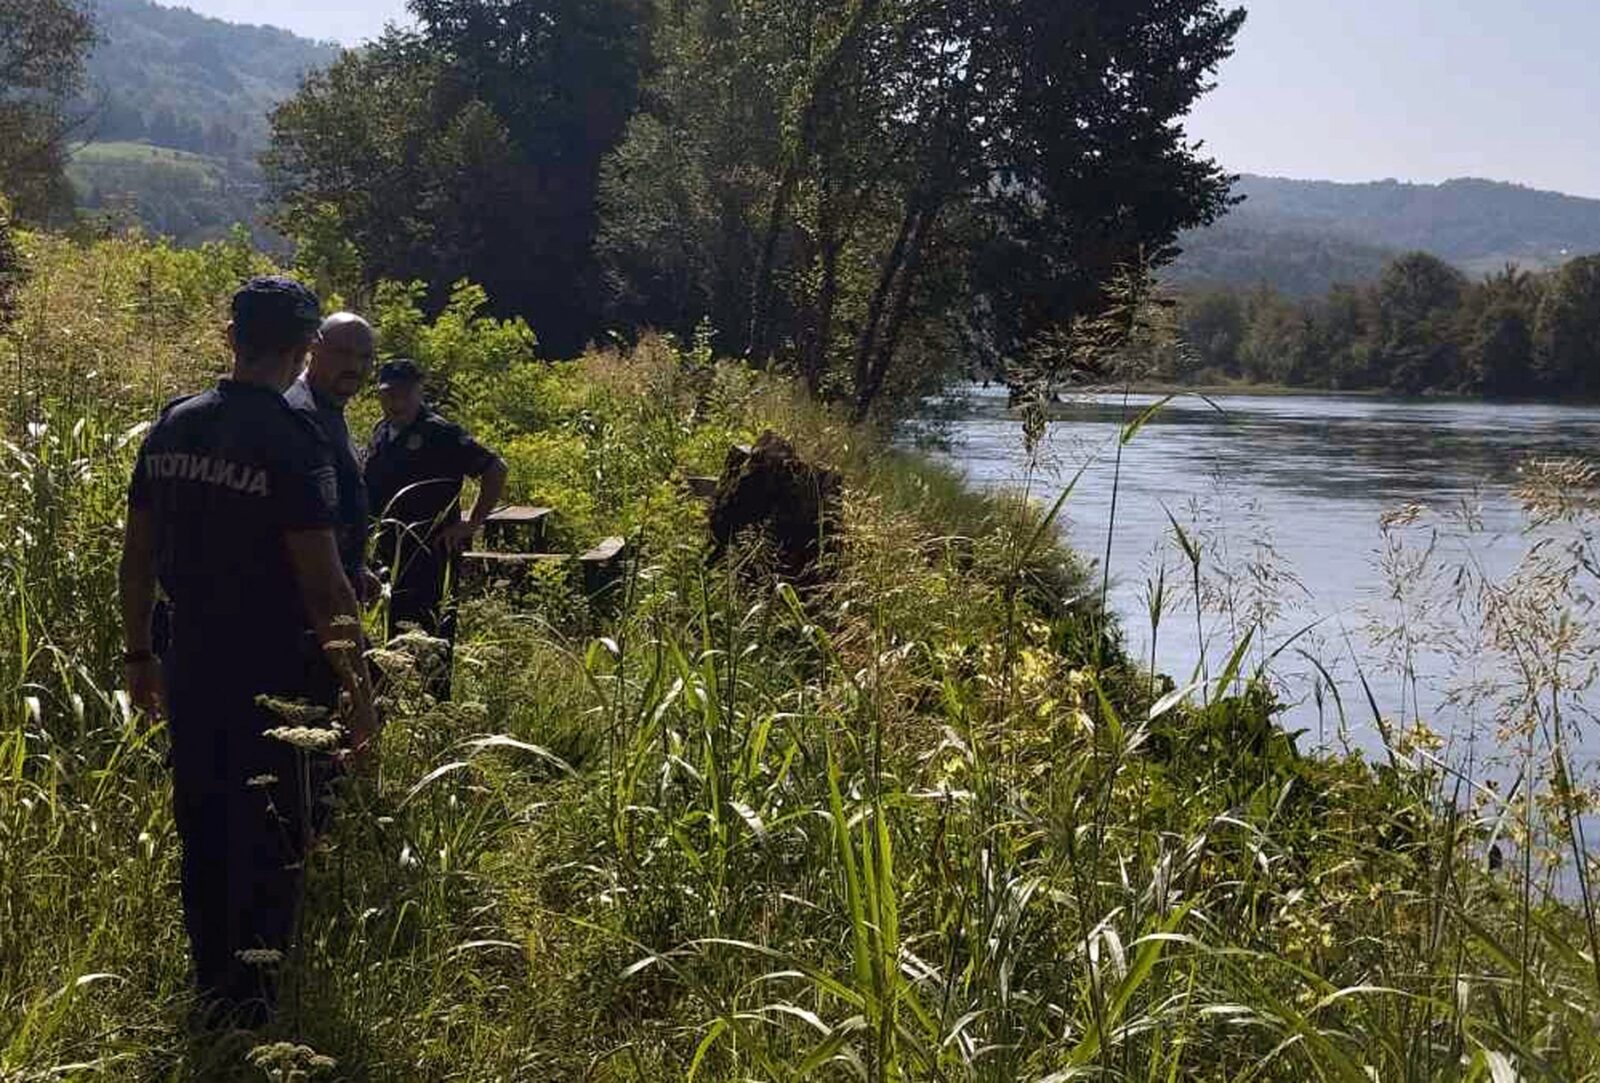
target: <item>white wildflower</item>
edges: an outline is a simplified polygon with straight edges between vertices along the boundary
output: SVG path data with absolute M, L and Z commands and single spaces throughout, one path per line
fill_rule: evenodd
M 256 698 L 257 705 L 267 709 L 285 721 L 296 726 L 305 726 L 324 721 L 330 716 L 331 712 L 327 706 L 318 705 L 297 701 L 289 701 L 266 695 L 261 695 Z
M 335 1058 L 317 1052 L 307 1045 L 281 1041 L 254 1047 L 247 1055 L 246 1059 L 249 1064 L 265 1073 L 270 1081 L 302 1080 L 333 1069 L 338 1065 Z
M 275 739 L 307 751 L 330 751 L 338 746 L 340 739 L 340 730 L 306 726 L 291 726 L 289 727 L 277 727 L 264 731 L 264 736 Z

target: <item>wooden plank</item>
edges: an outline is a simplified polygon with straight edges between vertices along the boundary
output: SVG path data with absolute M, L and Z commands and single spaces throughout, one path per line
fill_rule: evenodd
M 615 601 L 619 594 L 619 588 L 623 580 L 627 555 L 627 546 L 624 538 L 612 536 L 608 538 L 578 557 L 582 575 L 585 594 L 593 603 L 603 600 Z
M 553 513 L 553 509 L 546 507 L 513 505 L 497 509 L 488 516 L 487 523 L 500 523 L 521 525 L 539 523 Z
M 474 551 L 463 554 L 463 560 L 487 564 L 516 567 L 545 562 L 559 562 L 573 559 L 570 554 L 536 553 L 514 553 Z
M 546 523 L 553 514 L 552 508 L 514 505 L 499 509 L 491 514 L 484 525 L 484 548 L 509 552 L 534 552 L 544 548 Z
M 601 564 L 612 562 L 622 556 L 626 548 L 626 541 L 620 537 L 610 537 L 579 556 L 579 560 L 586 563 Z

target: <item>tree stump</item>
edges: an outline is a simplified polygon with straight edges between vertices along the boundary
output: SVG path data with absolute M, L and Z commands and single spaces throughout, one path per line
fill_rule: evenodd
M 769 546 L 774 570 L 781 579 L 797 585 L 811 585 L 820 579 L 820 563 L 838 530 L 842 479 L 837 472 L 804 461 L 786 439 L 767 431 L 751 448 L 735 447 L 730 452 L 710 510 L 709 526 L 712 548 L 707 562 L 718 563 L 738 536 L 755 533 Z

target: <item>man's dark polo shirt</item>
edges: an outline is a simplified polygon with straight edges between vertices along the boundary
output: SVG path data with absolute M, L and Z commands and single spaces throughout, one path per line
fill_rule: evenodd
M 365 476 L 372 513 L 384 522 L 403 524 L 423 538 L 430 538 L 438 526 L 450 524 L 459 514 L 459 499 L 464 477 L 480 477 L 495 460 L 494 454 L 473 439 L 465 430 L 426 407 L 410 425 L 400 429 L 384 420 L 374 428 L 365 466 Z

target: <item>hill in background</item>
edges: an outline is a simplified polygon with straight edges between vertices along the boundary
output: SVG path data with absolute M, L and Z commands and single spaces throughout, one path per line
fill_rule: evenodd
M 219 236 L 237 221 L 258 227 L 262 189 L 257 158 L 269 139 L 267 117 L 272 107 L 295 92 L 304 73 L 331 63 L 339 54 L 339 46 L 315 42 L 276 28 L 239 25 L 142 0 L 95 0 L 95 15 L 101 40 L 88 62 L 88 88 L 79 107 L 88 118 L 84 134 L 93 140 L 75 155 L 69 171 L 85 209 L 130 214 L 151 230 L 190 244 Z
M 1475 275 L 1489 273 L 1512 261 L 1530 269 L 1549 269 L 1579 255 L 1600 251 L 1600 201 L 1479 179 L 1458 179 L 1437 185 L 1411 184 L 1390 180 L 1361 184 L 1293 180 L 1245 175 L 1234 190 L 1246 200 L 1213 228 L 1189 233 L 1180 242 L 1186 252 L 1168 274 L 1173 283 L 1248 286 L 1263 282 L 1300 297 L 1323 293 L 1331 284 L 1371 278 L 1397 253 L 1414 250 L 1428 251 Z

